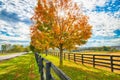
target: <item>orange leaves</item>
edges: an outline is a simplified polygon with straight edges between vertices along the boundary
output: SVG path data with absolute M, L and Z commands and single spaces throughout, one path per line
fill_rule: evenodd
M 44 0 L 43 1 L 46 5 L 46 0 Z
M 59 47 L 59 44 L 63 44 L 63 47 L 67 49 L 69 48 L 70 50 L 70 47 L 73 48 L 78 44 L 85 44 L 87 40 L 91 37 L 92 32 L 91 31 L 91 26 L 92 25 L 88 24 L 88 17 L 82 14 L 81 9 L 78 5 L 77 3 L 72 2 L 72 0 L 38 0 L 38 3 L 35 9 L 35 13 L 32 18 L 32 19 L 34 22 L 35 23 L 31 29 L 31 43 L 36 46 L 37 44 L 37 47 L 40 46 L 43 48 L 54 47 Z
M 77 3 L 74 4 L 74 9 L 76 9 L 76 10 L 80 8 L 78 7 Z
M 79 19 L 79 23 L 81 27 L 85 26 L 88 22 L 88 17 L 84 15 L 82 15 L 80 21 Z
M 60 28 L 56 26 L 56 27 L 53 28 L 54 33 L 56 34 L 60 34 Z

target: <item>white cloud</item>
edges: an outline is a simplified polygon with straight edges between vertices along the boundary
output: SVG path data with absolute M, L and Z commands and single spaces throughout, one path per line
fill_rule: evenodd
M 5 35 L 6 34 L 0 33 L 0 38 L 1 40 L 10 41 L 10 40 L 16 40 L 16 41 L 28 41 L 29 42 L 30 41 L 30 28 L 29 25 L 26 25 L 27 24 L 21 23 L 20 21 L 19 23 L 16 24 L 14 24 L 14 26 L 12 24 L 8 24 L 6 23 L 5 25 L 4 24 L 0 27 L 0 31 L 6 32 L 8 35 Z M 5 22 L 3 21 L 5 23 Z M 8 36 L 8 35 L 10 35 Z
M 120 46 L 119 43 L 120 45 L 120 38 L 112 39 L 107 39 L 109 40 L 103 39 L 98 40 L 100 39 L 92 39 L 92 38 L 88 40 L 87 44 L 82 46 L 83 47 L 92 47 L 105 46 Z
M 90 23 L 93 27 L 93 35 L 96 36 L 106 36 L 111 37 L 109 36 L 113 36 L 116 34 L 112 31 L 119 29 L 120 29 L 120 25 L 119 21 L 120 23 L 120 18 L 117 18 L 112 15 L 111 14 L 111 13 L 100 12 L 98 13 L 94 12 L 90 12 L 86 14 L 90 17 L 89 21 Z
M 96 12 L 91 10 L 93 10 L 97 7 L 95 6 L 103 7 L 106 5 L 104 4 L 110 1 L 108 0 L 75 0 L 73 1 L 78 2 L 82 4 L 83 4 L 83 8 L 88 11 L 84 13 L 87 14 L 89 17 L 89 22 L 93 27 L 93 35 L 96 36 L 102 36 L 106 37 L 104 36 L 109 37 L 115 36 L 115 33 L 113 31 L 117 29 L 120 29 L 120 17 L 119 19 L 120 15 L 120 12 L 118 11 L 114 13 L 109 12 L 105 13 L 107 12 Z M 115 1 L 116 0 L 112 1 L 114 3 Z
M 0 44 L 5 43 L 24 44 L 28 44 L 30 41 L 30 24 L 25 23 L 27 22 L 22 22 L 22 20 L 27 19 L 29 20 L 32 16 L 34 11 L 34 8 L 36 4 L 36 0 L 2 0 L 1 2 L 5 3 L 3 4 L 5 5 L 0 6 L 0 11 L 5 10 L 9 13 L 14 13 L 18 15 L 20 21 L 16 23 L 14 22 L 8 22 L 4 20 L 0 19 L 0 31 L 3 31 L 1 32 L 0 33 Z M 3 32 L 5 33 L 2 33 Z
M 111 45 L 115 45 L 120 44 L 120 38 L 115 38 L 117 39 L 112 38 L 108 40 L 106 39 L 100 38 L 103 37 L 112 37 L 116 35 L 114 32 L 114 30 L 120 29 L 120 13 L 119 11 L 114 13 L 98 12 L 92 12 L 92 10 L 95 10 L 96 6 L 100 6 L 101 7 L 105 6 L 105 2 L 106 3 L 110 0 L 75 0 L 73 1 L 78 2 L 83 6 L 83 10 L 85 10 L 87 15 L 88 15 L 90 19 L 89 21 L 90 23 L 93 27 L 93 33 L 92 37 L 85 46 L 94 46 Z M 6 41 L 1 41 L 0 44 L 2 43 L 9 42 L 12 40 L 14 40 L 14 44 L 15 43 L 21 44 L 24 43 L 19 41 L 30 41 L 30 34 L 29 30 L 30 24 L 26 24 L 25 22 L 22 22 L 22 20 L 31 18 L 34 12 L 34 7 L 36 4 L 36 0 L 1 0 L 5 5 L 0 6 L 0 11 L 6 9 L 7 12 L 16 13 L 19 18 L 20 21 L 16 23 L 12 22 L 10 22 L 8 23 L 7 21 L 0 19 L 0 31 L 6 32 L 9 36 L 7 36 L 1 32 L 0 33 L 0 39 L 4 40 Z M 95 39 L 95 37 L 99 37 L 98 39 Z M 112 0 L 112 3 L 114 3 L 114 0 Z M 26 45 L 26 42 L 25 43 Z
M 23 17 L 27 18 L 25 17 L 30 18 L 31 18 L 32 14 L 33 14 L 33 10 L 36 4 L 36 0 L 5 0 L 3 1 L 5 5 L 2 6 L 1 10 L 4 9 L 5 9 L 9 12 L 14 12 L 18 14 L 21 18 L 25 18 Z
M 115 30 L 120 29 L 120 11 L 114 12 L 104 12 L 100 11 L 98 12 L 94 11 L 96 8 L 96 6 L 103 7 L 105 7 L 106 3 L 107 3 L 111 0 L 74 0 L 75 2 L 79 2 L 79 4 L 82 4 L 83 8 L 83 9 L 85 12 L 85 14 L 89 16 L 89 23 L 94 27 L 92 28 L 93 34 L 91 38 L 86 45 L 83 45 L 88 47 L 91 46 L 103 46 L 107 45 L 109 46 L 120 45 L 120 38 L 115 38 L 113 37 L 117 35 L 114 32 Z M 112 0 L 111 6 L 112 4 L 113 6 L 113 4 L 115 1 L 116 0 Z
M 19 37 L 15 37 L 2 35 L 1 34 L 0 39 L 7 41 L 30 41 L 30 39 L 28 39 L 24 36 Z
M 114 33 L 115 30 L 120 29 L 120 18 L 117 16 L 120 16 L 118 13 L 120 12 L 111 13 L 99 12 L 88 12 L 90 13 L 86 13 L 89 17 L 89 22 L 93 27 L 92 26 L 93 30 L 93 34 L 92 37 L 85 46 L 89 47 L 90 46 L 96 46 L 94 47 L 99 46 L 119 46 L 120 44 L 120 38 L 117 38 L 113 37 L 117 35 Z
M 85 10 L 90 10 L 88 11 L 94 10 L 96 6 L 104 6 L 105 4 L 108 0 L 73 0 L 76 2 L 80 4 L 82 4 L 82 5 Z

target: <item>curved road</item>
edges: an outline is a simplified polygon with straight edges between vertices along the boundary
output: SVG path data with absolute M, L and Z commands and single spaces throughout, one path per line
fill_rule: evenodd
M 5 60 L 19 56 L 20 56 L 27 53 L 28 52 L 20 52 L 22 53 L 17 53 L 8 55 L 0 56 L 0 61 Z

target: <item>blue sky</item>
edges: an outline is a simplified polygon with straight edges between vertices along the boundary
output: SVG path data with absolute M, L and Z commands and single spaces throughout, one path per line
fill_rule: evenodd
M 91 38 L 89 39 L 87 44 L 83 46 L 91 47 L 98 46 L 120 46 L 120 4 L 120 0 L 73 0 L 76 2 L 81 5 L 84 12 L 84 14 L 88 15 L 89 17 L 89 23 L 93 26 L 92 31 L 93 34 Z M 30 27 L 32 24 L 30 20 L 30 19 L 34 12 L 33 11 L 36 4 L 36 1 L 34 0 L 0 0 L 0 45 L 3 44 L 7 43 L 16 44 L 28 45 L 30 41 Z

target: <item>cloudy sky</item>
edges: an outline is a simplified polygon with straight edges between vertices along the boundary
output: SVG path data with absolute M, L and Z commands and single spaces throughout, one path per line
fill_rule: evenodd
M 84 14 L 88 15 L 89 17 L 89 23 L 93 26 L 92 30 L 93 34 L 91 38 L 89 40 L 87 44 L 83 46 L 105 46 L 103 45 L 110 46 L 120 46 L 120 4 L 120 0 L 73 0 L 76 2 L 80 4 L 81 5 L 84 12 Z M 33 13 L 34 13 L 33 11 L 36 4 L 36 1 L 34 0 L 0 0 L 0 44 L 10 43 L 13 44 L 19 44 L 28 45 L 30 41 L 30 34 L 29 30 L 30 26 L 32 23 L 30 19 Z

